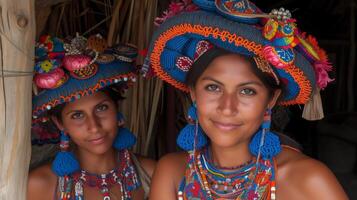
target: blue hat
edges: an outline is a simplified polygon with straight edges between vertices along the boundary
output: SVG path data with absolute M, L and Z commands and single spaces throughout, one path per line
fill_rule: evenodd
M 299 31 L 289 11 L 283 9 L 275 10 L 268 14 L 263 13 L 254 4 L 247 0 L 193 0 L 198 9 L 192 9 L 192 5 L 181 4 L 183 12 L 170 17 L 170 11 L 166 12 L 165 20 L 159 19 L 162 23 L 153 35 L 146 61 L 146 67 L 150 67 L 159 77 L 181 90 L 188 92 L 188 87 L 185 83 L 186 75 L 193 63 L 213 45 L 231 52 L 259 58 L 267 62 L 271 68 L 271 71 L 280 83 L 284 83 L 287 90 L 282 99 L 281 105 L 305 104 L 309 101 L 314 90 L 324 88 L 330 80 L 327 73 L 333 67 L 328 63 L 326 54 L 318 45 L 314 38 Z
M 114 84 L 121 83 L 130 84 L 136 80 L 136 69 L 133 65 L 137 54 L 137 49 L 131 45 L 119 44 L 112 47 L 99 50 L 94 45 L 90 45 L 84 37 L 78 36 L 67 42 L 64 42 L 57 38 L 46 36 L 46 40 L 41 40 L 36 49 L 36 52 L 40 52 L 36 56 L 34 84 L 40 91 L 33 96 L 32 114 L 33 118 L 32 129 L 36 136 L 38 143 L 57 142 L 59 138 L 59 134 L 51 127 L 46 125 L 48 120 L 47 111 L 48 111 L 61 104 L 74 101 L 84 96 L 90 95 L 101 89 Z M 53 46 L 50 43 L 55 41 L 58 51 L 54 54 L 54 49 L 47 48 Z M 99 38 L 95 41 L 98 43 Z

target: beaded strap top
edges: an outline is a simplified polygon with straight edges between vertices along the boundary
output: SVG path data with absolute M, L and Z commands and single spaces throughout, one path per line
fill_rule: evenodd
M 257 200 L 271 200 L 275 199 L 275 174 L 274 159 L 268 159 L 265 160 L 261 159 L 258 162 L 254 159 L 240 166 L 229 168 L 221 168 L 214 166 L 208 150 L 205 147 L 203 150 L 197 151 L 195 155 L 191 152 L 190 155 L 184 178 L 179 186 L 178 197 L 179 200 L 183 200 L 187 199 L 194 200 L 202 199 L 207 200 L 218 199 Z
M 132 199 L 132 191 L 140 187 L 141 183 L 137 173 L 134 165 L 130 157 L 130 154 L 128 150 L 124 149 L 119 152 L 119 163 L 118 168 L 112 170 L 107 174 L 92 174 L 84 170 L 79 171 L 69 176 L 59 177 L 59 184 L 60 200 L 84 200 L 84 194 L 83 187 L 93 187 L 97 188 L 103 196 L 103 200 L 110 200 L 110 192 L 111 188 L 118 184 L 121 192 L 121 200 L 128 200 Z

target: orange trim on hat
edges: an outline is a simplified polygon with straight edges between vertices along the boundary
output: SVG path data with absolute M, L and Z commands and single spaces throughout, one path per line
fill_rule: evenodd
M 300 87 L 300 91 L 295 99 L 287 101 L 280 102 L 280 105 L 289 106 L 287 105 L 300 104 L 305 104 L 310 98 L 310 96 L 312 92 L 312 88 L 310 83 L 309 80 L 307 80 L 303 73 L 299 68 L 294 65 L 292 65 L 283 69 L 290 74 Z
M 162 79 L 177 88 L 185 92 L 189 92 L 189 88 L 185 84 L 178 81 L 174 79 L 166 72 L 162 69 L 160 61 L 160 57 L 165 47 L 166 43 L 174 37 L 188 33 L 192 33 L 206 37 L 212 36 L 213 38 L 218 39 L 232 43 L 236 46 L 241 46 L 252 52 L 256 55 L 263 57 L 262 52 L 263 46 L 252 41 L 250 41 L 242 37 L 228 31 L 213 27 L 207 26 L 187 24 L 179 24 L 181 25 L 176 25 L 162 33 L 155 42 L 152 52 L 150 56 L 151 61 L 151 65 L 156 74 Z M 300 88 L 298 96 L 293 100 L 282 102 L 280 103 L 283 105 L 302 104 L 306 103 L 310 96 L 312 90 L 309 82 L 301 70 L 294 65 L 289 66 L 291 67 L 284 68 L 294 79 L 298 84 Z

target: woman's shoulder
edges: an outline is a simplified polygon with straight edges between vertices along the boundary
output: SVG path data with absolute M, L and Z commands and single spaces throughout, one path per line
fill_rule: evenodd
M 38 200 L 45 199 L 49 199 L 53 198 L 55 191 L 55 190 L 57 183 L 57 176 L 52 172 L 51 168 L 51 164 L 48 164 L 41 166 L 33 170 L 29 173 L 28 182 L 28 198 L 26 198 L 30 200 L 34 199 Z
M 277 180 L 278 188 L 281 188 L 291 194 L 297 192 L 305 197 L 309 197 L 312 199 L 333 199 L 347 199 L 343 190 L 333 173 L 328 169 L 328 167 L 319 161 L 311 158 L 296 150 L 291 148 L 283 147 L 282 152 L 278 155 L 276 159 L 277 169 Z
M 165 155 L 159 160 L 158 165 L 161 169 L 164 169 L 168 171 L 179 172 L 184 172 L 186 168 L 189 154 L 186 152 L 176 152 L 174 153 L 170 153 Z
M 175 199 L 178 187 L 184 176 L 188 158 L 188 153 L 184 152 L 178 152 L 176 153 L 171 153 L 164 156 L 160 159 L 155 170 L 153 177 L 152 185 L 150 195 L 150 199 Z

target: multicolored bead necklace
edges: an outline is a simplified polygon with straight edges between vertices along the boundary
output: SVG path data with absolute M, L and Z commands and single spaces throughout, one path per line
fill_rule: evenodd
M 74 200 L 84 200 L 83 186 L 94 187 L 98 188 L 103 196 L 103 200 L 110 200 L 110 189 L 116 185 L 118 185 L 120 189 L 121 193 L 121 200 L 130 200 L 132 195 L 132 191 L 141 186 L 141 183 L 136 173 L 135 168 L 130 158 L 130 154 L 128 150 L 121 150 L 119 153 L 119 167 L 110 171 L 109 173 L 99 175 L 90 173 L 84 170 L 82 170 L 71 175 L 72 176 L 61 177 L 59 178 L 60 200 L 70 200 L 73 192 L 72 187 L 74 184 Z
M 244 164 L 243 165 L 228 171 L 223 171 L 212 164 L 211 159 L 207 158 L 207 148 L 204 149 L 195 153 L 194 156 L 192 151 L 190 157 L 184 181 L 181 183 L 178 194 L 178 199 L 181 200 L 195 198 L 208 200 L 217 199 L 234 199 L 239 200 L 243 199 L 252 200 L 275 200 L 275 182 L 274 163 L 272 159 L 265 160 L 261 159 L 257 162 L 253 160 Z

